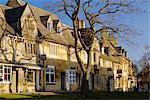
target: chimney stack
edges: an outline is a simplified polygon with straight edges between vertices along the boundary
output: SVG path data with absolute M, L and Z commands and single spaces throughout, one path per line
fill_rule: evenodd
M 114 32 L 111 32 L 110 35 L 109 39 L 113 45 L 115 45 L 115 41 Z
M 106 39 L 108 39 L 108 35 L 107 32 L 108 34 L 108 29 L 105 27 L 103 27 L 101 31 L 101 38 Z
M 85 28 L 85 21 L 83 20 L 79 20 L 79 29 Z

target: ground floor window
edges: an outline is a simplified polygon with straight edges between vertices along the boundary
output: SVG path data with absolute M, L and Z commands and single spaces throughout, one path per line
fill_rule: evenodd
M 32 70 L 28 70 L 27 75 L 27 81 L 29 82 L 33 82 L 33 71 Z
M 54 66 L 48 66 L 48 68 L 46 70 L 46 83 L 49 84 L 54 84 L 55 82 L 55 70 Z
M 70 84 L 75 84 L 76 82 L 76 71 L 74 70 L 67 70 L 66 72 L 67 82 Z
M 11 80 L 12 71 L 12 67 L 3 65 L 0 65 L 0 82 L 10 82 Z

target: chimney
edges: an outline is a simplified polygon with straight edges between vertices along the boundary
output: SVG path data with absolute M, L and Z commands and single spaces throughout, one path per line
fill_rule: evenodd
M 108 34 L 108 29 L 105 27 L 103 27 L 101 31 L 101 38 L 106 39 L 108 39 L 108 35 L 107 32 Z
M 114 46 L 117 47 L 118 47 L 118 37 L 116 37 L 114 42 Z
M 125 51 L 125 57 L 127 57 L 127 51 Z
M 26 3 L 21 0 L 8 0 L 7 4 L 5 5 L 13 8 L 15 8 L 25 5 L 25 4 Z
M 85 28 L 85 21 L 83 20 L 79 20 L 79 29 Z
M 109 39 L 112 44 L 115 45 L 115 41 L 114 32 L 111 32 L 110 35 Z

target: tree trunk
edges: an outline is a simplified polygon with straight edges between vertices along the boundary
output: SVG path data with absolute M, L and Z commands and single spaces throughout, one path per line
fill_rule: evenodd
M 87 72 L 83 73 L 81 87 L 81 93 L 83 97 L 88 97 L 89 95 L 89 78 L 87 78 L 87 73 L 85 73 Z

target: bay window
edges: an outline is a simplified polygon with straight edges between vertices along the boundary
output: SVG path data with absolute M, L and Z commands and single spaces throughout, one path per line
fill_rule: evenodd
M 10 82 L 11 80 L 12 68 L 9 66 L 2 65 L 4 66 L 0 66 L 0 83 L 6 82 Z

